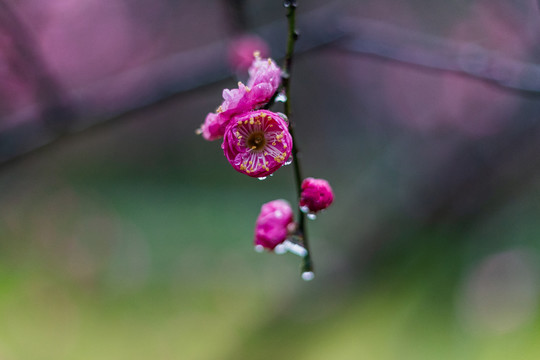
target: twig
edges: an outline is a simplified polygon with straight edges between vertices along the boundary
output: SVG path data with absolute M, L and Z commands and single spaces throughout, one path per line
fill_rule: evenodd
M 0 171 L 8 165 L 23 159 L 24 157 L 56 143 L 63 138 L 118 119 L 124 114 L 143 109 L 180 94 L 227 79 L 233 75 L 222 56 L 226 47 L 226 42 L 217 42 L 193 50 L 180 52 L 150 63 L 89 84 L 83 88 L 71 89 L 63 93 L 63 98 L 75 112 L 71 119 L 71 125 L 68 131 L 44 131 L 42 124 L 30 115 L 34 112 L 23 109 L 18 113 L 11 114 L 12 118 L 17 119 L 13 126 L 4 126 L 11 122 L 10 117 L 4 117 L 0 132 Z M 338 28 L 336 5 L 333 3 L 307 13 L 298 19 L 307 30 L 301 45 L 296 47 L 296 53 L 302 53 L 336 41 L 344 35 Z M 284 57 L 282 46 L 276 39 L 282 39 L 287 35 L 283 30 L 283 21 L 277 21 L 253 30 L 267 40 L 276 59 Z M 122 84 L 138 90 L 131 96 L 124 96 L 115 102 L 112 108 L 96 108 L 95 103 L 111 92 L 111 84 L 118 86 Z
M 489 50 L 473 43 L 461 42 L 454 41 L 413 31 L 390 24 L 367 19 L 360 20 L 343 18 L 342 23 L 344 31 L 349 34 L 348 38 L 338 44 L 339 47 L 352 52 L 376 56 L 431 69 L 455 72 L 489 82 L 509 89 L 534 93 L 540 93 L 540 65 L 519 61 L 508 57 L 498 52 Z
M 12 74 L 18 77 L 32 92 L 33 98 L 37 106 L 35 108 L 38 118 L 34 120 L 44 132 L 54 132 L 61 133 L 68 130 L 71 121 L 74 116 L 73 110 L 66 99 L 65 90 L 55 78 L 49 69 L 46 61 L 39 49 L 39 45 L 33 34 L 21 18 L 8 2 L 0 0 L 0 31 L 4 32 L 10 39 L 10 43 L 13 51 L 6 51 L 6 61 Z M 11 142 L 0 142 L 0 153 L 8 150 L 6 144 Z
M 285 0 L 283 5 L 287 8 L 288 28 L 288 32 L 286 52 L 283 68 L 284 72 L 282 78 L 283 87 L 285 91 L 286 99 L 284 103 L 284 112 L 289 120 L 289 131 L 293 139 L 293 147 L 292 151 L 294 172 L 297 194 L 297 205 L 300 200 L 302 179 L 300 162 L 298 155 L 299 152 L 296 138 L 294 132 L 294 123 L 291 118 L 291 98 L 290 83 L 293 61 L 294 49 L 298 34 L 296 28 L 296 11 L 297 5 L 295 0 Z M 301 269 L 303 273 L 313 273 L 313 267 L 305 223 L 306 214 L 298 208 L 298 221 L 297 236 L 301 239 L 303 247 L 306 249 L 306 253 L 303 257 L 303 263 Z

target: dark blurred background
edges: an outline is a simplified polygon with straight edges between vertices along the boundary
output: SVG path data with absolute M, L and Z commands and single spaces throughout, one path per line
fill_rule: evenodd
M 292 168 L 285 167 L 263 182 L 235 172 L 223 156 L 219 142 L 206 142 L 194 131 L 221 102 L 221 89 L 234 87 L 246 74 L 231 67 L 228 55 L 234 41 L 247 33 L 266 40 L 271 56 L 281 62 L 286 42 L 286 13 L 281 1 L 204 0 L 200 1 L 142 0 L 0 0 L 0 359 L 219 359 L 371 359 L 539 359 L 540 144 L 540 12 L 535 0 L 368 0 L 346 1 L 298 0 L 299 38 L 292 79 L 292 108 L 305 176 L 327 178 L 337 197 L 331 208 L 308 225 L 316 271 L 315 281 L 303 282 L 299 275 L 300 259 L 293 255 L 256 254 L 253 250 L 253 225 L 262 203 L 278 198 L 295 199 Z

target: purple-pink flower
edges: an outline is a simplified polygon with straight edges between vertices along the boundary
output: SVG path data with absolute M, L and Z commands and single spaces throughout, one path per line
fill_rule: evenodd
M 262 59 L 255 53 L 255 58 L 249 70 L 250 76 L 246 86 L 239 81 L 237 89 L 224 89 L 222 95 L 224 101 L 216 111 L 220 116 L 228 118 L 236 114 L 258 109 L 270 101 L 280 84 L 281 78 L 281 70 L 271 58 L 266 59 Z
M 269 202 L 262 205 L 260 213 L 256 221 L 255 228 L 255 235 L 254 242 L 256 247 L 261 247 L 272 250 L 281 243 L 286 240 L 290 228 L 293 223 L 293 212 L 288 202 L 280 199 Z
M 250 89 L 250 97 L 252 102 L 256 106 L 253 108 L 266 104 L 272 97 L 279 86 L 281 81 L 281 70 L 272 59 L 262 59 L 255 53 L 255 59 L 249 69 L 249 79 L 246 86 Z
M 265 177 L 273 173 L 287 161 L 291 155 L 292 147 L 292 138 L 288 130 L 288 125 L 279 114 L 264 110 L 257 110 L 233 117 L 226 129 L 222 146 L 225 155 L 227 159 L 236 170 L 252 177 Z
M 205 121 L 197 131 L 197 133 L 202 135 L 204 139 L 211 141 L 216 140 L 222 137 L 224 133 L 225 127 L 224 128 L 223 118 L 219 117 L 219 115 L 214 113 L 209 113 L 206 118 Z
M 225 130 L 232 118 L 237 115 L 240 115 L 253 110 L 259 109 L 270 101 L 278 88 L 281 80 L 281 69 L 270 59 L 262 59 L 256 54 L 249 71 L 250 77 L 248 81 L 247 86 L 239 81 L 237 89 L 224 89 L 222 95 L 223 101 L 216 111 L 216 113 L 209 113 L 206 118 L 205 121 L 197 131 L 198 134 L 202 134 L 206 140 L 215 140 L 224 136 Z
M 248 70 L 252 63 L 254 54 L 257 53 L 264 57 L 268 56 L 269 52 L 269 47 L 265 40 L 258 36 L 249 34 L 250 35 L 243 35 L 236 38 L 228 45 L 228 60 L 231 67 L 238 70 Z
M 250 89 L 246 87 L 243 83 L 239 82 L 238 84 L 238 88 L 234 89 L 224 89 L 222 93 L 223 101 L 216 111 L 219 116 L 224 118 L 228 121 L 233 115 L 249 111 L 253 109 L 253 105 L 250 100 L 248 96 Z
M 215 113 L 209 113 L 206 118 L 205 121 L 196 132 L 202 135 L 205 139 L 210 141 L 219 139 L 223 137 L 226 128 L 232 116 L 252 110 L 252 106 L 247 95 L 248 91 L 244 84 L 240 83 L 238 89 L 223 89 L 222 96 L 224 100 Z
M 301 187 L 302 190 L 299 205 L 301 210 L 313 214 L 328 207 L 333 201 L 334 197 L 332 189 L 327 181 L 323 179 L 317 179 L 309 177 L 303 180 Z

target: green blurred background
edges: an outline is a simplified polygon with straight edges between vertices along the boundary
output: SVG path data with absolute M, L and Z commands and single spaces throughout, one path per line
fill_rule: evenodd
M 299 54 L 294 65 L 291 100 L 305 175 L 329 179 L 336 196 L 332 207 L 307 225 L 317 274 L 311 283 L 300 280 L 299 257 L 253 252 L 253 226 L 262 203 L 278 198 L 295 199 L 292 167 L 283 168 L 263 182 L 235 172 L 223 156 L 219 142 L 207 142 L 193 132 L 219 103 L 222 89 L 236 86 L 231 72 L 183 90 L 182 82 L 167 85 L 161 91 L 145 70 L 166 66 L 160 61 L 208 44 L 221 44 L 245 31 L 258 32 L 263 25 L 286 26 L 281 1 L 113 1 L 49 2 L 4 0 L 1 8 L 16 12 L 29 34 L 21 39 L 18 25 L 0 26 L 4 82 L 2 86 L 0 146 L 4 158 L 0 171 L 0 360 L 150 359 L 378 359 L 540 359 L 539 291 L 540 211 L 540 103 L 536 93 L 514 91 L 461 74 L 442 72 L 347 51 L 339 43 L 355 34 L 331 41 L 302 34 L 320 45 Z M 538 62 L 540 15 L 535 1 L 420 1 L 299 1 L 299 17 L 317 10 L 342 20 L 335 29 L 370 19 L 436 36 L 439 41 L 464 41 L 528 63 Z M 37 80 L 13 70 L 30 55 L 13 44 L 33 38 L 40 60 L 23 66 L 47 66 L 49 81 L 60 95 L 50 97 L 35 89 Z M 276 35 L 265 38 L 274 52 L 283 51 L 285 39 Z M 121 82 L 115 76 L 134 69 L 140 72 Z M 194 65 L 180 61 L 174 71 L 181 73 Z M 75 124 L 48 126 L 60 116 Z M 319 28 L 307 15 L 304 29 Z M 90 12 L 87 28 L 76 21 Z M 225 54 L 214 65 L 225 68 Z M 56 112 L 46 112 L 51 101 Z

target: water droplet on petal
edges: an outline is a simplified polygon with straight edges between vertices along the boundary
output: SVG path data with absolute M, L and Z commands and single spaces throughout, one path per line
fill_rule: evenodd
M 282 244 L 278 244 L 274 249 L 274 252 L 277 254 L 284 254 L 287 250 L 286 246 Z
M 284 94 L 286 93 L 281 92 L 276 96 L 275 101 L 278 102 L 285 102 L 287 99 L 286 95 Z
M 279 116 L 285 121 L 288 122 L 288 117 L 284 114 L 280 112 L 277 113 L 278 115 Z
M 256 252 L 261 253 L 264 251 L 264 246 L 263 246 L 259 244 L 257 246 L 256 244 L 254 248 Z
M 304 213 L 308 213 L 309 211 L 309 207 L 307 206 L 300 206 L 300 211 L 302 211 Z
M 293 162 L 293 158 L 291 155 L 284 163 L 285 166 L 289 165 Z
M 315 220 L 317 216 L 315 215 L 317 214 L 311 213 L 307 213 L 307 215 L 306 215 L 308 219 L 313 220 Z
M 306 281 L 310 281 L 314 279 L 314 272 L 310 271 L 306 271 L 301 274 L 302 279 Z
M 266 177 L 258 177 L 258 180 L 262 180 L 261 181 L 266 179 L 268 177 L 264 176 Z

